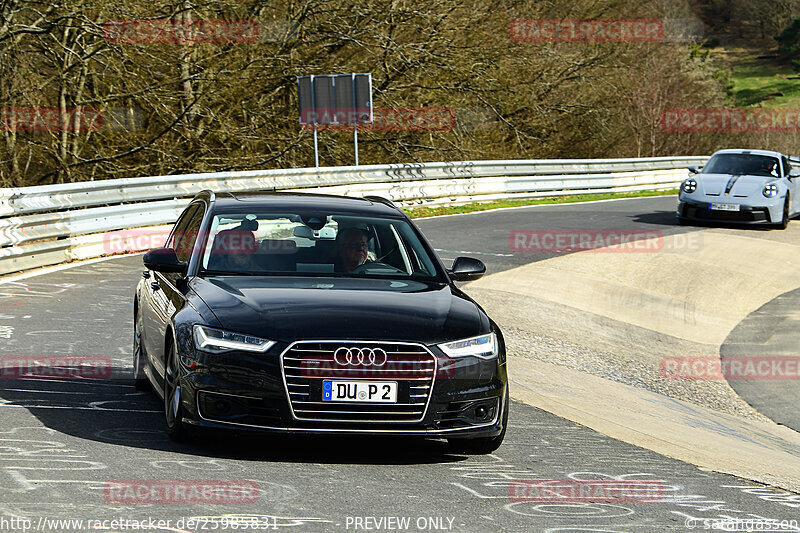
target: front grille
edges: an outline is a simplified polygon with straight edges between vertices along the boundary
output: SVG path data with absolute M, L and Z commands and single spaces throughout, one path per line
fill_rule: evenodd
M 405 423 L 422 421 L 428 405 L 437 369 L 437 360 L 424 346 L 415 344 L 360 341 L 301 341 L 293 344 L 282 354 L 281 361 L 286 390 L 293 415 L 297 420 L 324 422 L 378 423 Z M 394 381 L 398 384 L 397 403 L 375 403 L 322 401 L 322 389 L 324 380 L 360 381 Z M 386 353 L 386 362 L 383 366 L 341 365 L 334 360 L 335 351 L 341 347 L 379 349 Z

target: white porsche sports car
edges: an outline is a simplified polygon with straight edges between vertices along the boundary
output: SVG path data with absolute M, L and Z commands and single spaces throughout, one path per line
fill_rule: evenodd
M 681 182 L 677 215 L 681 224 L 691 221 L 714 221 L 755 224 L 770 224 L 785 230 L 790 219 L 800 212 L 800 159 L 787 156 L 777 152 L 758 150 L 730 149 L 716 152 L 703 167 L 689 167 L 692 176 Z

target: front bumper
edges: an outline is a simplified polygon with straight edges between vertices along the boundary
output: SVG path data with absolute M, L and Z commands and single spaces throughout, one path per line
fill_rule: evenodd
M 420 384 L 425 382 L 418 370 L 403 374 L 381 375 L 377 372 L 365 377 L 327 376 L 323 374 L 292 377 L 288 366 L 297 365 L 296 360 L 284 365 L 292 345 L 276 346 L 266 354 L 251 354 L 232 352 L 223 356 L 202 356 L 205 360 L 193 368 L 182 365 L 182 397 L 186 423 L 198 426 L 290 434 L 384 434 L 429 437 L 491 437 L 500 434 L 503 428 L 502 413 L 506 408 L 507 375 L 503 348 L 497 359 L 485 360 L 471 357 L 451 359 L 434 348 L 417 345 L 434 363 L 436 371 L 431 375 L 429 392 L 420 401 L 419 414 L 406 418 L 390 411 L 396 408 L 412 409 L 410 395 L 421 391 Z M 398 382 L 398 404 L 364 404 L 321 402 L 319 383 L 328 378 L 375 381 L 389 380 Z M 299 383 L 298 378 L 311 384 L 301 398 L 289 394 L 289 384 Z M 372 414 L 376 409 L 387 412 L 383 414 Z M 350 344 L 360 341 L 346 341 Z
M 773 224 L 781 221 L 783 210 L 783 199 L 779 199 L 781 203 L 774 205 L 751 205 L 739 204 L 739 211 L 723 211 L 710 209 L 711 201 L 681 200 L 678 205 L 676 213 L 678 217 L 685 220 L 700 221 L 713 221 L 748 224 Z

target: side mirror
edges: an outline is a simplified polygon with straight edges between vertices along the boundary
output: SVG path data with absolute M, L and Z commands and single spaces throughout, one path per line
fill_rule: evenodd
M 700 171 L 701 167 L 694 165 L 690 166 L 689 165 L 688 170 L 693 174 L 698 174 Z
M 170 248 L 160 248 L 151 250 L 144 255 L 143 260 L 144 265 L 147 269 L 164 273 L 180 273 L 185 275 L 188 269 L 188 264 L 179 260 L 174 249 Z
M 800 177 L 800 168 L 792 168 L 788 176 L 790 179 Z
M 451 269 L 447 271 L 453 281 L 470 281 L 479 279 L 485 274 L 486 268 L 483 262 L 477 259 L 466 257 L 457 257 L 454 262 Z

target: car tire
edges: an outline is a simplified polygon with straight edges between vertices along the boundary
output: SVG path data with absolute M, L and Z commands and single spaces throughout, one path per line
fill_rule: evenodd
M 463 453 L 473 455 L 480 455 L 492 453 L 499 448 L 503 441 L 505 436 L 508 422 L 509 404 L 509 395 L 507 386 L 502 417 L 502 429 L 499 435 L 492 437 L 485 437 L 469 439 L 467 438 L 454 438 L 448 439 L 448 447 L 450 451 L 457 453 Z
M 786 198 L 784 205 L 782 218 L 781 222 L 776 225 L 778 229 L 784 230 L 788 227 L 790 216 L 790 198 L 788 192 Z
M 183 420 L 183 410 L 177 356 L 175 350 L 174 345 L 170 344 L 166 354 L 165 363 L 164 388 L 164 404 L 165 418 L 167 429 L 167 434 L 172 440 L 179 441 L 183 440 L 187 435 L 188 431 Z
M 682 217 L 677 217 L 678 224 L 682 226 L 686 226 L 689 225 L 689 221 L 686 219 Z
M 142 330 L 140 313 L 137 312 L 134 321 L 133 356 L 133 382 L 136 389 L 142 391 L 146 391 L 150 390 L 150 383 L 143 369 L 146 360 L 144 348 L 141 342 L 141 332 Z

